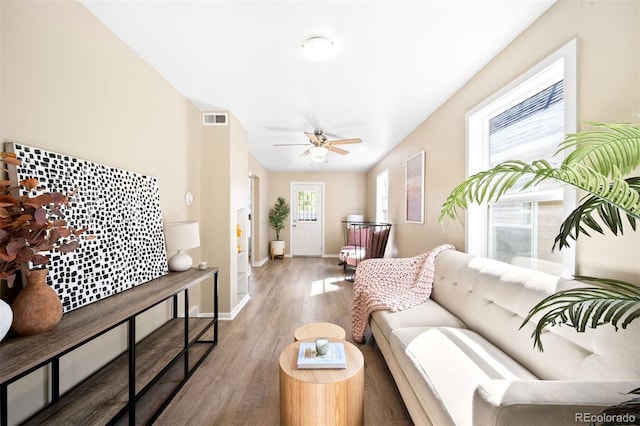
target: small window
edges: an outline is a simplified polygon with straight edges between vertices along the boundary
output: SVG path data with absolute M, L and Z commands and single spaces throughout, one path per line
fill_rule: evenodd
M 389 210 L 388 206 L 389 194 L 389 176 L 388 169 L 386 169 L 376 175 L 376 221 L 379 223 L 389 223 Z

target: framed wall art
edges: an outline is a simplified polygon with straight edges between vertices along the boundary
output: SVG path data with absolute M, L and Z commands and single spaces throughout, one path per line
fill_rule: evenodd
M 407 159 L 405 163 L 405 182 L 406 222 L 424 224 L 424 188 L 425 156 L 425 152 L 421 151 Z
M 60 297 L 64 313 L 152 280 L 168 273 L 168 268 L 162 223 L 159 188 L 157 178 L 17 143 L 5 143 L 5 150 L 14 152 L 22 162 L 9 177 L 17 181 L 33 177 L 38 179 L 42 187 L 49 191 L 67 194 L 77 190 L 70 198 L 69 205 L 62 209 L 68 224 L 75 228 L 87 227 L 96 238 L 90 241 L 83 241 L 77 250 L 63 254 L 56 252 L 50 254 L 48 282 Z

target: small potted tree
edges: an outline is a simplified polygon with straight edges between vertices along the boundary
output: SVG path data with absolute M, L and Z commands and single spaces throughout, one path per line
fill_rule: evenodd
M 271 255 L 272 259 L 276 256 L 284 256 L 285 252 L 285 242 L 280 239 L 280 232 L 284 229 L 286 221 L 290 212 L 290 206 L 283 197 L 278 197 L 276 202 L 269 212 L 269 221 L 271 228 L 275 231 L 276 239 L 271 241 Z

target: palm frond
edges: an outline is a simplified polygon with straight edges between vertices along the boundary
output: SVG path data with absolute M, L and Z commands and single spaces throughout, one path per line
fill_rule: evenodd
M 442 206 L 439 223 L 447 217 L 459 221 L 460 210 L 466 209 L 469 203 L 489 203 L 498 201 L 505 194 L 518 188 L 525 190 L 549 179 L 572 186 L 587 193 L 578 206 L 563 222 L 553 247 L 568 247 L 570 239 L 576 240 L 580 234 L 589 235 L 589 230 L 601 233 L 608 229 L 615 235 L 624 232 L 624 216 L 632 229 L 636 230 L 636 220 L 640 219 L 640 177 L 622 178 L 640 166 L 640 128 L 631 124 L 614 124 L 592 123 L 596 130 L 569 135 L 559 147 L 558 152 L 572 150 L 559 167 L 554 167 L 545 160 L 539 160 L 528 163 L 516 160 L 503 162 L 490 169 L 473 175 L 454 188 Z M 535 316 L 542 315 L 533 332 L 534 347 L 543 348 L 540 337 L 545 327 L 566 324 L 580 332 L 606 324 L 626 328 L 631 322 L 640 318 L 640 287 L 620 281 L 583 277 L 576 278 L 597 283 L 597 287 L 579 288 L 559 292 L 544 299 L 530 311 L 521 328 Z
M 545 327 L 565 324 L 575 329 L 579 332 L 584 332 L 587 327 L 594 328 L 606 324 L 611 324 L 617 330 L 619 326 L 625 329 L 631 322 L 640 317 L 640 287 L 620 280 L 605 279 L 583 276 L 576 276 L 575 278 L 582 281 L 596 283 L 598 287 L 577 288 L 558 292 L 545 298 L 530 310 L 520 327 L 521 328 L 537 314 L 544 312 L 537 324 L 532 334 L 534 342 L 533 346 L 543 351 L 541 336 Z
M 604 230 L 598 221 L 594 218 L 594 213 L 601 219 L 603 224 L 615 235 L 623 234 L 624 230 L 623 225 L 623 220 L 619 210 L 613 206 L 606 200 L 600 197 L 592 195 L 583 198 L 580 203 L 565 219 L 561 225 L 558 235 L 556 235 L 552 249 L 553 251 L 557 246 L 560 249 L 570 246 L 569 239 L 576 240 L 581 233 L 589 237 L 588 228 L 604 235 Z M 640 194 L 640 176 L 624 179 L 631 188 Z M 629 214 L 625 214 L 627 220 L 634 231 L 636 230 L 636 216 Z
M 523 182 L 523 190 L 533 186 L 543 180 L 550 179 L 577 187 L 615 207 L 615 211 L 619 210 L 632 217 L 640 220 L 640 194 L 627 183 L 624 179 L 616 178 L 609 179 L 593 170 L 578 163 L 564 164 L 557 169 L 545 160 L 538 160 L 531 163 L 515 160 L 511 160 L 499 164 L 490 169 L 473 175 L 457 186 L 450 194 L 442 207 L 439 222 L 443 221 L 446 216 L 455 220 L 459 220 L 459 209 L 467 209 L 467 202 L 474 202 L 479 203 L 496 201 L 519 182 Z M 528 180 L 520 181 L 527 176 Z
M 576 148 L 564 160 L 563 165 L 581 164 L 594 170 L 607 177 L 618 177 L 626 175 L 633 171 L 640 163 L 640 127 L 631 124 L 621 123 L 606 124 L 602 123 L 589 123 L 597 129 L 568 135 L 563 142 L 559 145 L 558 152 Z

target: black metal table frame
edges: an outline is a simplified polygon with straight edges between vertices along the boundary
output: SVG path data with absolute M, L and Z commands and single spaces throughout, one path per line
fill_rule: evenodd
M 180 358 L 184 357 L 183 377 L 180 382 L 149 420 L 148 424 L 153 423 L 167 406 L 218 343 L 218 271 L 215 270 L 212 277 L 214 281 L 213 301 L 214 315 L 208 324 L 190 342 L 189 333 L 189 301 L 188 288 L 177 292 L 153 304 L 123 320 L 61 352 L 0 385 L 0 426 L 8 426 L 8 386 L 22 378 L 47 365 L 51 365 L 51 400 L 47 406 L 56 403 L 60 398 L 59 361 L 61 357 L 73 351 L 87 343 L 124 324 L 127 323 L 128 345 L 129 391 L 128 402 L 112 420 L 109 424 L 113 424 L 128 411 L 129 425 L 135 425 L 136 403 Z M 172 319 L 178 319 L 178 295 L 184 291 L 184 343 L 183 348 L 142 390 L 136 394 L 136 371 L 135 367 L 136 345 L 135 320 L 137 316 L 172 298 Z M 196 344 L 209 344 L 210 346 L 193 367 L 189 370 L 189 349 Z M 199 340 L 206 331 L 213 327 L 213 340 Z

